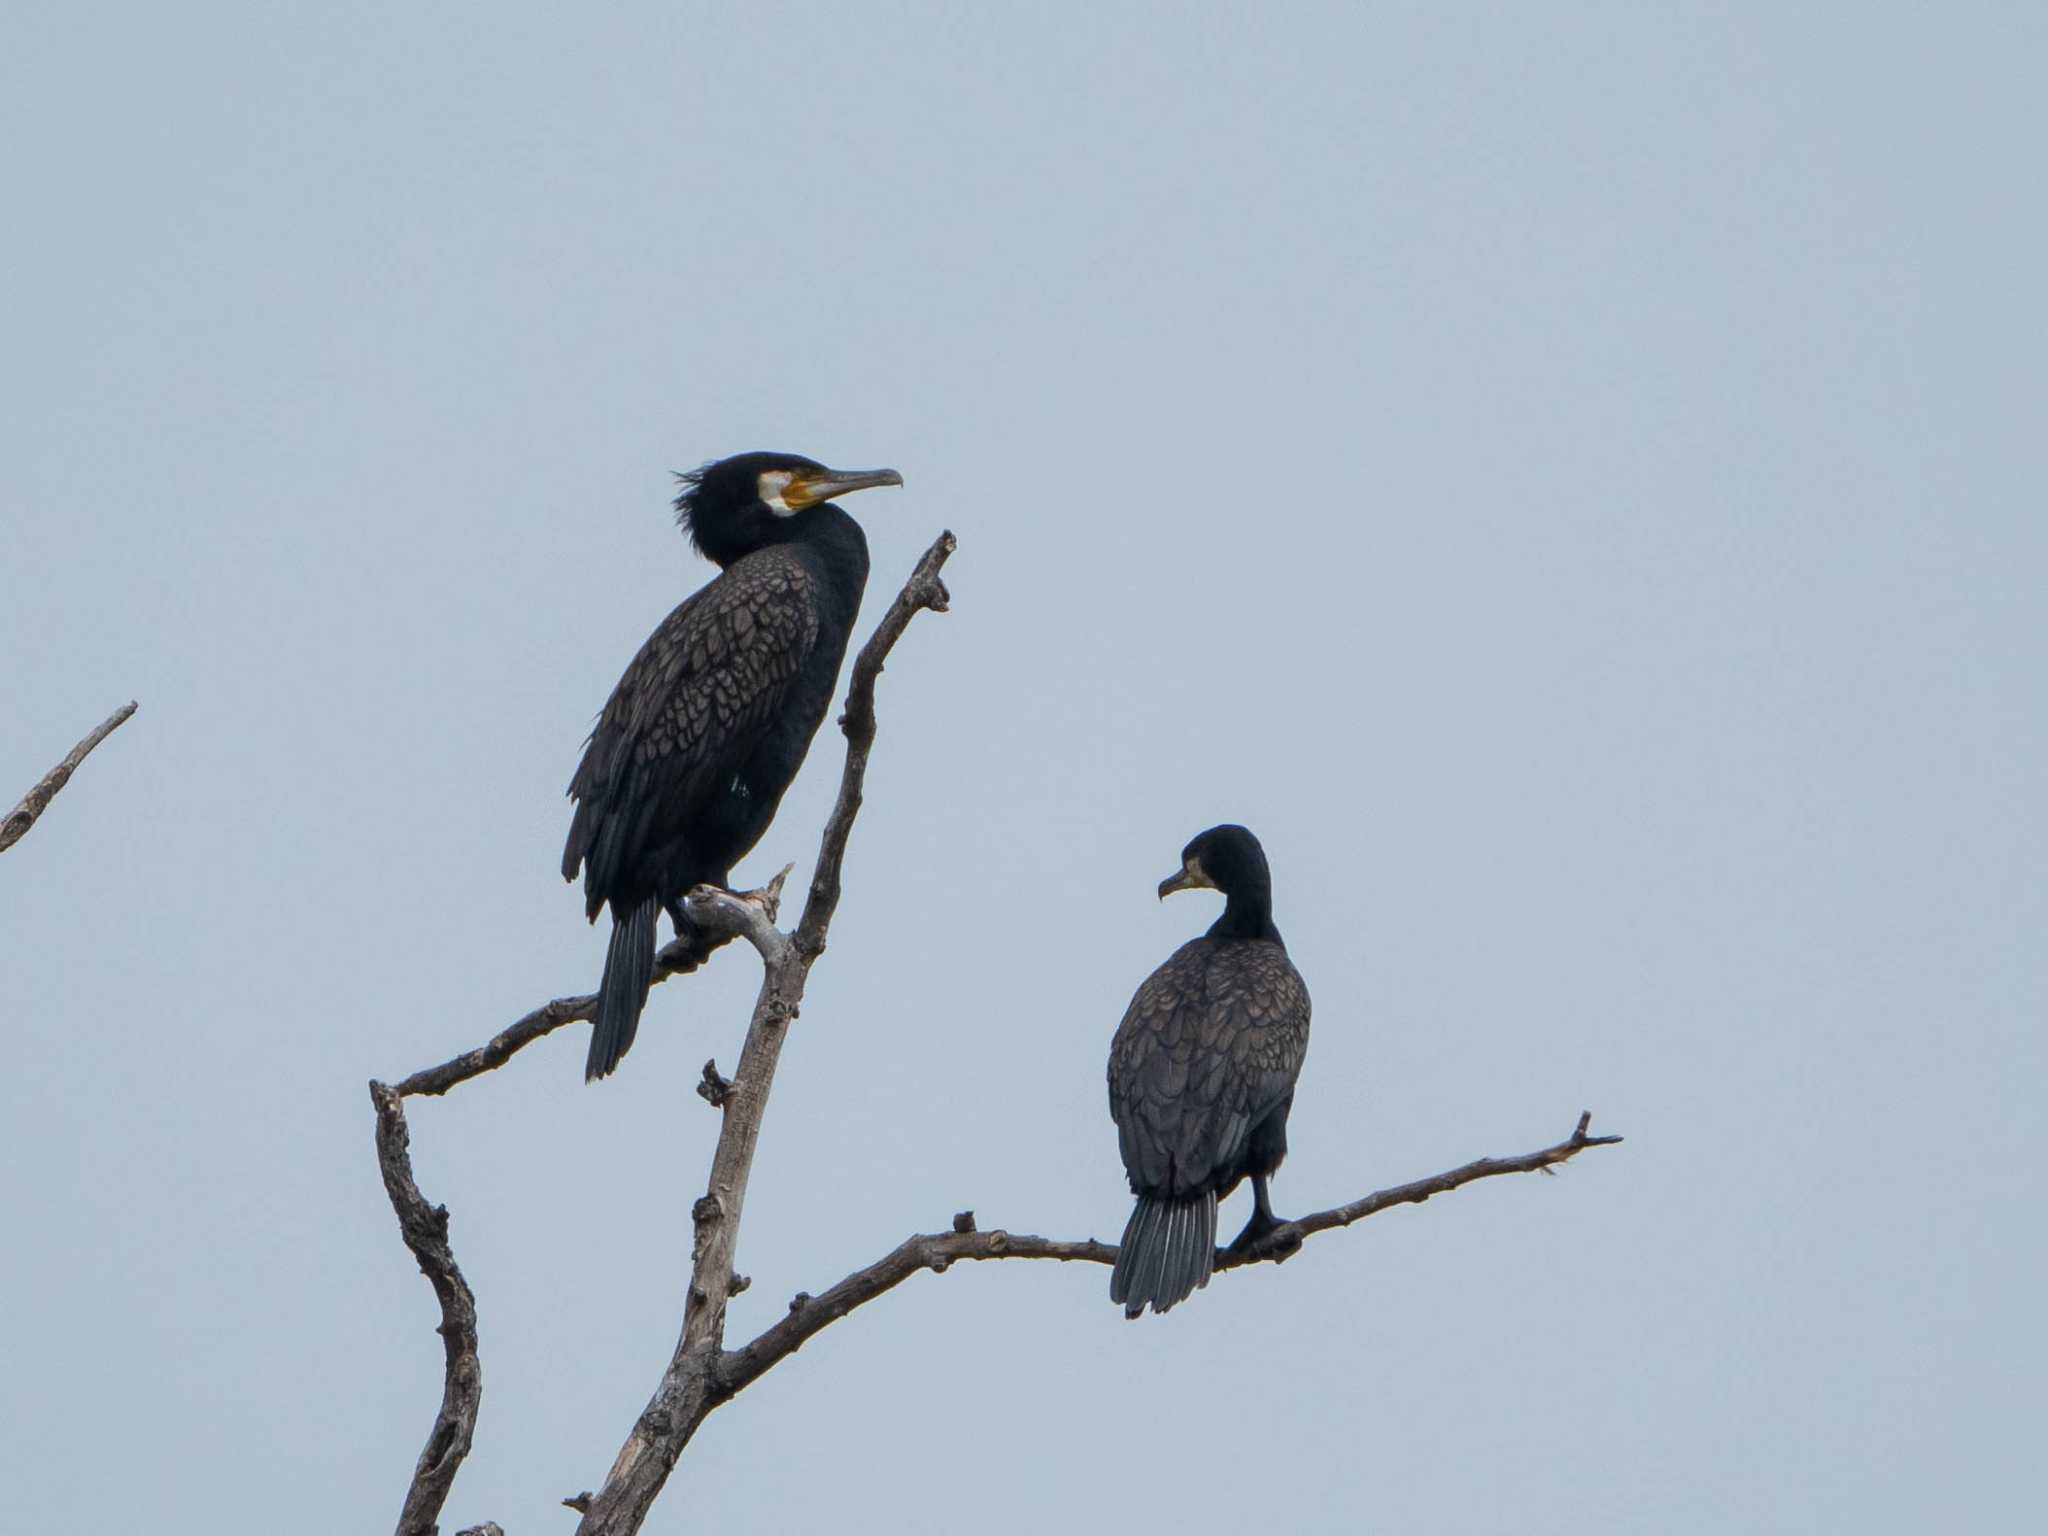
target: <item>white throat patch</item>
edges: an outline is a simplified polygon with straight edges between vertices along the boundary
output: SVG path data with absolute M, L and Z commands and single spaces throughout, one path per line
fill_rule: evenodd
M 800 509 L 789 506 L 784 498 L 784 493 L 796 476 L 795 472 L 787 470 L 772 470 L 763 472 L 758 476 L 757 491 L 760 499 L 776 517 L 791 517 Z

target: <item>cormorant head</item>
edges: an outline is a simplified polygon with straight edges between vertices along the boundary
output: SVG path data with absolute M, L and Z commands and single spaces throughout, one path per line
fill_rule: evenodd
M 838 472 L 800 455 L 772 452 L 751 452 L 716 461 L 677 477 L 682 487 L 675 501 L 678 518 L 698 552 L 724 567 L 746 554 L 792 536 L 807 519 L 800 516 L 833 497 L 869 487 L 902 485 L 902 477 L 892 469 Z
M 1159 898 L 1184 890 L 1206 888 L 1219 890 L 1228 898 L 1269 896 L 1271 885 L 1269 867 L 1261 845 L 1251 832 L 1241 825 L 1225 824 L 1204 831 L 1188 843 L 1182 853 L 1182 869 L 1159 884 Z

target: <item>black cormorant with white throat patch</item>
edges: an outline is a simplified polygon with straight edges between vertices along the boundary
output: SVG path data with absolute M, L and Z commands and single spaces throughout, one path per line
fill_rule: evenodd
M 683 477 L 675 511 L 698 552 L 722 568 L 720 574 L 674 609 L 641 648 L 604 707 L 569 789 L 576 806 L 561 865 L 566 880 L 582 870 L 588 919 L 609 904 L 614 922 L 586 1066 L 586 1081 L 609 1075 L 632 1044 L 654 971 L 657 914 L 667 910 L 678 938 L 662 958 L 676 970 L 692 970 L 723 941 L 692 925 L 681 900 L 695 884 L 727 885 L 731 868 L 762 837 L 828 709 L 868 573 L 868 553 L 861 527 L 829 498 L 868 487 L 902 484 L 895 470 L 837 472 L 797 454 L 755 452 L 724 459 Z
M 1214 888 L 1226 897 L 1225 910 L 1205 935 L 1182 946 L 1139 987 L 1113 1039 L 1108 1068 L 1110 1106 L 1136 1205 L 1125 1228 L 1110 1293 L 1133 1320 L 1149 1305 L 1162 1314 L 1208 1282 L 1213 1268 L 1218 1202 L 1249 1176 L 1256 1208 L 1232 1249 L 1249 1249 L 1280 1225 L 1269 1204 L 1267 1182 L 1286 1154 L 1286 1125 L 1310 1030 L 1310 997 L 1272 921 L 1270 872 L 1261 844 L 1245 827 L 1224 824 L 1199 834 L 1183 851 L 1181 871 L 1159 884 L 1159 897 L 1187 889 Z

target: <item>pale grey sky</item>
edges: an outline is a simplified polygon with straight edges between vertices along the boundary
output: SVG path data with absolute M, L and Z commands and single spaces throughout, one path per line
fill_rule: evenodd
M 1498 1180 L 1318 1241 L 1286 1268 L 1226 1275 L 1170 1318 L 1125 1325 L 1098 1269 L 1004 1263 L 920 1278 L 819 1340 L 709 1422 L 648 1529 L 1287 1529 L 1437 1532 L 2013 1530 L 2032 1509 L 2043 1369 L 2043 620 L 2043 12 L 2028 6 L 669 7 L 108 5 L 19 5 L 0 53 L 11 303 L 0 321 L 0 800 L 9 803 L 118 702 L 142 705 L 0 867 L 4 1265 L 0 1477 L 21 1529 L 380 1529 L 392 1520 L 440 1388 L 436 1314 L 378 1187 L 364 1084 L 449 1057 L 547 997 L 594 987 L 604 946 L 555 872 L 579 742 L 633 648 L 707 572 L 669 522 L 670 470 L 758 445 L 902 469 L 906 489 L 856 499 L 876 560 L 862 631 L 940 526 L 959 532 L 951 616 L 921 620 L 896 654 L 842 913 L 779 1079 L 747 1214 L 734 1336 L 963 1206 L 1016 1229 L 1114 1238 L 1128 1209 L 1101 1066 L 1130 990 L 1214 905 L 1151 895 L 1193 831 L 1232 818 L 1260 832 L 1317 1020 L 1275 1203 L 1286 1213 L 1564 1135 L 1581 1107 L 1630 1140 L 1551 1179 Z M 478 1442 L 443 1522 L 566 1531 L 556 1499 L 599 1482 L 674 1341 L 689 1222 L 717 1126 L 689 1089 L 706 1055 L 732 1063 L 757 969 L 735 952 L 659 993 L 621 1075 L 586 1089 L 579 1028 L 412 1117 L 416 1163 L 480 1298 L 486 1390 Z M 811 857 L 840 756 L 830 728 L 744 877 Z

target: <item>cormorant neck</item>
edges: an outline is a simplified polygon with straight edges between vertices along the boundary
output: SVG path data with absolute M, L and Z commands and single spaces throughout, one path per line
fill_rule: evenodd
M 856 606 L 860 590 L 864 587 L 869 567 L 869 553 L 864 533 L 858 522 L 837 505 L 825 503 L 808 509 L 790 520 L 790 542 L 801 542 L 819 553 L 834 585 L 852 596 Z
M 816 505 L 786 517 L 766 517 L 739 529 L 707 533 L 693 529 L 692 538 L 699 552 L 723 569 L 760 550 L 786 544 L 813 544 L 833 553 L 858 551 L 863 562 L 866 554 L 865 538 L 857 523 L 841 508 L 829 502 Z
M 1209 930 L 1209 937 L 1220 938 L 1280 940 L 1280 934 L 1272 920 L 1270 888 L 1262 887 L 1254 890 L 1235 890 L 1228 893 L 1225 910 Z
M 865 537 L 858 523 L 844 509 L 827 501 L 814 506 L 785 521 L 789 539 L 802 539 L 828 544 L 856 544 L 865 549 Z

